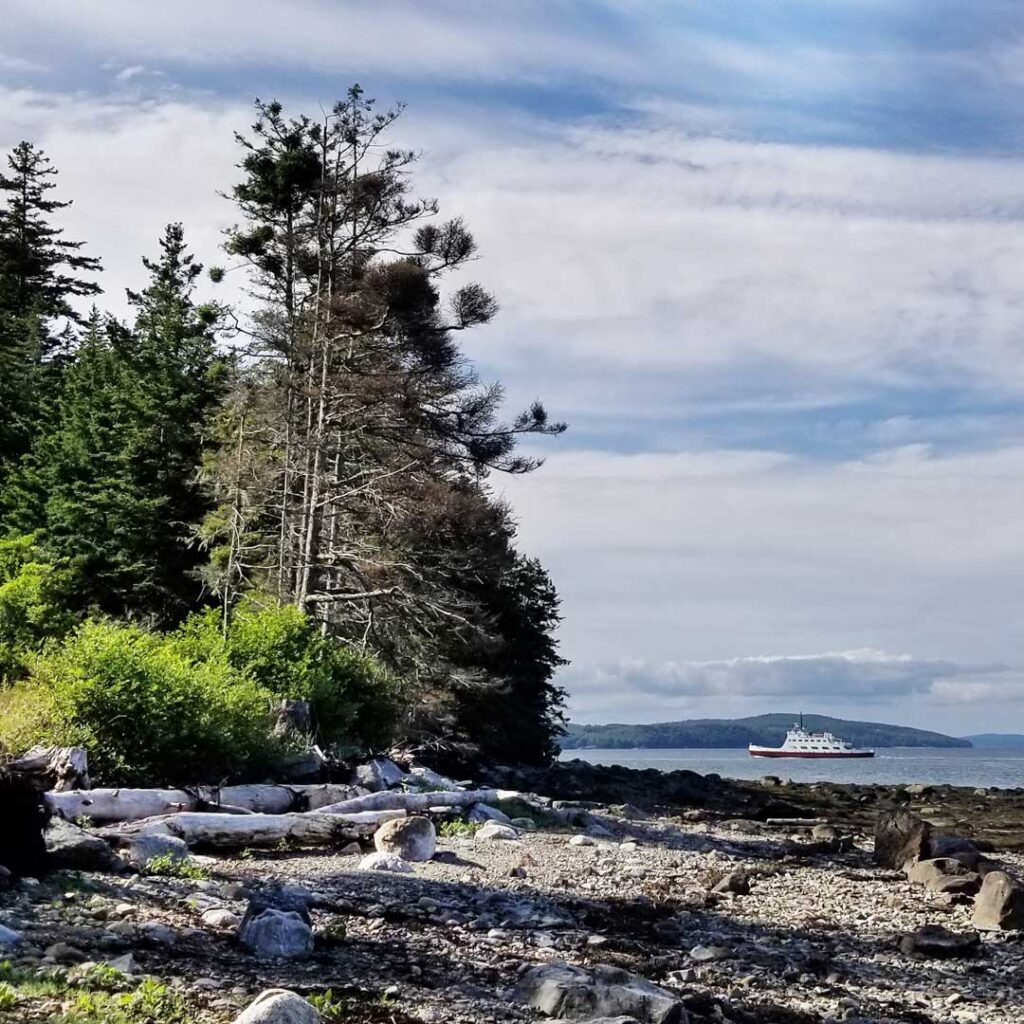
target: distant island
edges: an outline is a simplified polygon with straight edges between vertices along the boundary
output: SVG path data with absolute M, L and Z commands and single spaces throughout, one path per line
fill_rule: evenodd
M 989 749 L 1020 750 L 1024 749 L 1024 734 L 985 733 L 963 737 L 973 746 L 978 748 Z
M 786 732 L 799 717 L 794 712 L 733 719 L 701 719 L 647 724 L 567 725 L 567 733 L 560 741 L 563 750 L 587 748 L 614 749 L 658 748 L 744 748 L 751 743 L 768 746 L 778 746 L 783 742 Z M 930 731 L 888 724 L 845 720 L 818 715 L 804 715 L 804 724 L 808 729 L 830 731 L 859 747 L 932 747 L 963 748 L 972 747 L 972 738 L 958 738 Z

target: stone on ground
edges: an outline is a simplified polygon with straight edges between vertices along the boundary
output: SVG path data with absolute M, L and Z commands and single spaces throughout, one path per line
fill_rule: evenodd
M 226 908 L 221 907 L 210 909 L 204 912 L 201 917 L 203 924 L 213 928 L 222 929 L 234 929 L 239 926 L 241 919 L 237 914 Z
M 974 895 L 981 888 L 981 876 L 967 869 L 960 860 L 945 857 L 918 861 L 907 866 L 906 873 L 909 881 L 923 885 L 931 891 Z
M 240 926 L 238 934 L 240 942 L 259 958 L 292 958 L 310 955 L 313 951 L 314 941 L 311 927 L 299 912 L 279 910 L 271 907 L 265 907 L 253 914 L 247 913 Z
M 413 870 L 410 864 L 396 854 L 377 851 L 367 855 L 361 859 L 358 865 L 358 870 L 365 871 L 389 872 L 396 873 L 409 873 Z
M 973 956 L 980 950 L 980 938 L 976 933 L 966 934 L 958 934 L 936 925 L 926 925 L 915 932 L 902 937 L 899 945 L 902 953 L 912 956 L 921 956 L 940 959 L 964 958 Z
M 929 841 L 931 830 L 930 824 L 912 812 L 902 809 L 880 812 L 876 825 L 874 847 L 874 861 L 883 868 L 902 869 L 909 863 L 921 859 L 925 859 L 930 855 Z
M 748 895 L 750 891 L 749 879 L 745 872 L 739 871 L 732 871 L 719 880 L 710 890 L 714 893 L 733 893 L 739 895 Z
M 436 833 L 433 823 L 427 818 L 419 815 L 384 822 L 374 835 L 374 844 L 378 853 L 393 854 L 407 861 L 418 862 L 430 861 L 436 850 Z
M 557 962 L 530 968 L 522 978 L 517 991 L 520 1000 L 548 1016 L 583 1020 L 604 1017 L 631 1017 L 645 1024 L 685 1024 L 688 1018 L 684 1005 L 671 993 L 638 976 L 616 967 L 600 965 L 590 970 Z
M 17 945 L 22 942 L 22 937 L 20 933 L 3 925 L 0 925 L 0 949 L 8 949 Z
M 124 871 L 124 864 L 105 841 L 62 819 L 53 818 L 44 833 L 48 864 L 53 869 L 111 872 Z
M 320 1014 L 311 1004 L 294 992 L 283 989 L 268 989 L 258 995 L 254 1001 L 236 1018 L 234 1024 L 320 1024 L 322 1019 Z
M 476 832 L 475 836 L 476 840 L 489 841 L 497 840 L 502 841 L 511 841 L 518 840 L 519 834 L 515 828 L 495 822 L 490 822 L 482 827 Z
M 987 931 L 996 931 L 1024 929 L 1024 885 L 1004 872 L 1000 871 L 992 871 L 985 875 L 980 890 L 976 896 L 972 925 L 976 928 Z
M 359 766 L 355 769 L 354 784 L 365 788 L 372 792 L 379 792 L 388 789 L 401 783 L 405 776 L 401 769 L 393 762 L 385 758 L 375 758 L 369 762 Z
M 158 858 L 169 858 L 176 863 L 187 863 L 190 859 L 189 849 L 183 840 L 175 836 L 154 834 L 136 836 L 131 842 L 124 856 L 129 864 L 139 869 L 144 869 L 150 860 Z
M 488 822 L 496 822 L 501 824 L 510 825 L 511 821 L 510 817 L 500 810 L 484 803 L 478 803 L 473 805 L 466 818 L 472 823 L 484 824 Z

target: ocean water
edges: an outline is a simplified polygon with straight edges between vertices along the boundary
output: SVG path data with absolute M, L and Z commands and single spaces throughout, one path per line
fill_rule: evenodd
M 845 760 L 773 759 L 752 758 L 745 749 L 683 749 L 585 749 L 564 751 L 560 759 L 564 761 L 577 758 L 594 763 L 667 771 L 685 769 L 704 774 L 715 773 L 725 778 L 752 779 L 773 775 L 799 782 L 825 781 L 847 783 L 909 784 L 916 783 L 979 787 L 1024 788 L 1024 751 L 968 748 L 878 748 L 874 758 Z

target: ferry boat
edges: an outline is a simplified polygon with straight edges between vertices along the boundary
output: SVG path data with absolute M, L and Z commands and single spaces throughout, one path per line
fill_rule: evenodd
M 811 732 L 805 729 L 802 714 L 800 720 L 788 731 L 783 745 L 778 748 L 765 747 L 752 744 L 748 746 L 749 755 L 756 757 L 783 758 L 869 758 L 874 756 L 874 750 L 857 748 L 847 741 L 841 739 L 829 732 Z

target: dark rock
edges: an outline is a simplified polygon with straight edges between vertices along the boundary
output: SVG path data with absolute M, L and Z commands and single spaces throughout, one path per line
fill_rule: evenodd
M 48 866 L 56 871 L 62 869 L 118 873 L 125 870 L 125 865 L 105 841 L 62 819 L 52 819 L 44 834 Z
M 952 858 L 959 861 L 966 867 L 972 870 L 976 868 L 981 857 L 979 850 L 969 839 L 948 836 L 932 835 L 929 841 L 929 852 L 931 858 Z
M 518 993 L 519 999 L 547 1016 L 581 1019 L 626 1016 L 647 1024 L 686 1024 L 688 1017 L 685 1007 L 673 994 L 638 976 L 616 967 L 601 965 L 589 970 L 556 962 L 533 967 L 526 972 L 519 984 Z
M 902 936 L 899 941 L 899 948 L 905 955 L 943 959 L 966 958 L 975 956 L 980 948 L 980 938 L 976 933 L 958 934 L 936 925 L 927 925 L 913 933 Z
M 721 878 L 710 890 L 714 893 L 733 893 L 739 895 L 749 895 L 750 887 L 748 876 L 743 871 L 733 871 Z
M 987 931 L 1017 930 L 1024 928 L 1024 886 L 1017 880 L 1002 871 L 991 871 L 986 874 L 976 899 L 972 923 L 974 927 Z
M 4 815 L 3 826 L 0 830 L 0 861 L 13 877 L 36 876 L 44 872 L 46 859 L 46 847 L 43 836 L 48 814 L 42 795 L 29 780 L 5 770 L 0 770 L 0 802 Z
M 880 812 L 876 824 L 874 850 L 875 863 L 883 867 L 901 869 L 910 862 L 929 857 L 930 848 L 928 844 L 932 827 L 915 813 L 903 809 Z

